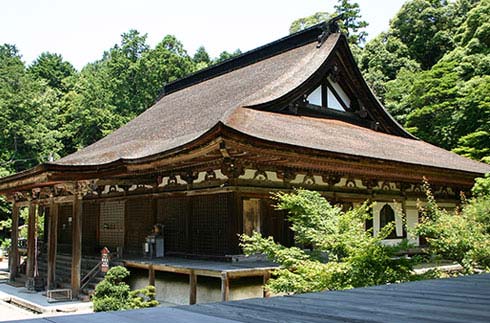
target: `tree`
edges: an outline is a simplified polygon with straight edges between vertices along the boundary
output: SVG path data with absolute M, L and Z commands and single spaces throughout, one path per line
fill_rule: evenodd
M 213 60 L 213 64 L 217 64 L 229 59 L 230 59 L 239 55 L 243 53 L 241 51 L 240 49 L 236 49 L 235 51 L 231 53 L 227 51 L 224 51 L 220 53 L 219 57 L 218 57 Z
M 290 34 L 300 31 L 317 24 L 326 21 L 330 20 L 333 16 L 327 12 L 317 12 L 310 16 L 299 18 L 292 22 L 289 29 Z
M 405 3 L 397 14 L 391 21 L 391 31 L 395 37 L 399 38 L 408 48 L 411 57 L 417 60 L 423 69 L 428 69 L 434 65 L 445 53 L 453 49 L 455 45 L 453 35 L 455 31 L 454 18 L 455 11 L 453 3 L 449 3 L 445 0 L 413 0 Z
M 289 29 L 290 33 L 298 32 L 299 31 L 322 22 L 329 20 L 335 16 L 339 15 L 343 15 L 343 20 L 339 22 L 341 30 L 345 33 L 348 38 L 350 43 L 356 45 L 363 44 L 368 34 L 364 29 L 368 26 L 367 22 L 361 19 L 360 9 L 358 3 L 354 2 L 352 4 L 350 0 L 338 0 L 335 6 L 334 5 L 335 11 L 332 15 L 327 12 L 319 12 L 307 17 L 300 18 L 292 22 Z
M 208 65 L 211 63 L 211 59 L 204 46 L 200 46 L 195 53 L 193 57 L 193 60 L 196 64 L 201 63 Z
M 425 237 L 429 247 L 429 252 L 444 259 L 456 261 L 463 267 L 466 273 L 471 273 L 478 269 L 490 270 L 490 195 L 486 195 L 483 191 L 479 191 L 481 194 L 463 204 L 462 209 L 453 214 L 439 207 L 436 202 L 433 196 L 429 185 L 425 181 L 424 188 L 427 198 L 427 204 L 421 208 L 422 217 L 415 231 L 417 234 Z M 483 181 L 488 181 L 488 175 L 487 178 L 480 180 L 480 186 Z M 478 191 L 478 185 L 473 190 Z
M 148 286 L 143 289 L 132 291 L 130 288 L 124 281 L 130 274 L 128 270 L 121 266 L 117 266 L 110 269 L 106 274 L 105 279 L 98 284 L 97 285 L 92 299 L 95 312 L 124 310 L 133 309 L 153 307 L 158 306 L 158 301 L 155 300 L 155 286 Z
M 69 84 L 64 83 L 65 79 L 72 76 L 76 74 L 76 71 L 72 64 L 66 61 L 64 61 L 61 55 L 47 52 L 44 52 L 29 66 L 28 71 L 37 77 L 46 80 L 47 84 L 51 87 L 59 90 L 63 92 L 67 92 L 68 90 L 67 85 Z
M 58 129 L 58 116 L 60 107 L 58 103 L 58 94 L 56 90 L 49 87 L 46 83 L 35 78 L 32 74 L 28 73 L 15 46 L 7 45 L 0 46 L 0 126 L 2 130 L 0 138 L 0 156 L 1 166 L 11 171 L 19 171 L 24 170 L 42 162 L 49 160 L 49 156 L 55 156 L 62 150 L 62 145 L 59 139 L 61 135 Z
M 295 247 L 288 248 L 274 242 L 273 237 L 262 237 L 257 231 L 251 236 L 241 235 L 241 244 L 246 254 L 263 253 L 271 260 L 279 264 L 280 268 L 274 272 L 275 277 L 269 281 L 267 287 L 275 292 L 298 293 L 376 285 L 409 280 L 411 276 L 412 263 L 409 259 L 393 257 L 398 248 L 386 246 L 380 243 L 394 228 L 393 223 L 386 225 L 377 236 L 373 237 L 371 232 L 364 229 L 364 222 L 370 218 L 368 204 L 344 212 L 338 207 L 331 205 L 317 192 L 300 189 L 290 193 L 281 193 L 274 195 L 278 209 L 288 211 L 288 220 L 294 233 Z
M 369 25 L 367 21 L 361 20 L 360 8 L 357 2 L 350 3 L 352 2 L 348 0 L 338 0 L 337 4 L 334 7 L 337 15 L 342 15 L 343 19 L 341 22 L 341 28 L 346 31 L 346 34 L 350 42 L 357 45 L 363 44 L 368 34 L 364 29 Z

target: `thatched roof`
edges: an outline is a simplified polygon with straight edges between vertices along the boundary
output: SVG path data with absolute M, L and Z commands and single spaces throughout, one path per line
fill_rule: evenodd
M 52 163 L 43 164 L 25 172 L 0 179 L 0 185 L 29 177 L 52 170 L 59 172 L 94 171 L 123 166 L 127 163 L 136 164 L 189 145 L 219 126 L 235 130 L 252 138 L 287 145 L 289 150 L 301 147 L 331 153 L 415 165 L 480 174 L 490 172 L 490 165 L 476 162 L 416 139 L 404 130 L 389 114 L 370 91 L 355 64 L 345 37 L 338 33 L 331 33 L 320 46 L 317 39 L 325 30 L 324 25 L 319 25 L 289 36 L 251 51 L 218 65 L 199 72 L 165 86 L 163 96 L 149 109 L 127 124 L 101 140 L 81 150 Z M 347 58 L 348 74 L 364 102 L 372 121 L 382 124 L 381 130 L 370 127 L 357 126 L 349 122 L 327 117 L 309 117 L 281 112 L 285 106 L 313 89 L 314 83 L 325 76 L 330 62 L 342 56 Z

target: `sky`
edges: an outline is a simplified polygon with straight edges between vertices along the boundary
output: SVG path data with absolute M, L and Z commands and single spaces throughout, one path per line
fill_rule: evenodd
M 153 47 L 168 34 L 175 35 L 183 44 L 190 55 L 202 44 L 213 58 L 224 50 L 233 51 L 238 48 L 247 51 L 287 35 L 291 22 L 298 18 L 308 16 L 319 11 L 333 12 L 333 7 L 337 1 L 333 0 L 251 0 L 244 1 L 228 0 L 171 0 L 46 0 L 0 0 L 0 44 L 7 43 L 16 45 L 26 63 L 30 63 L 44 51 L 60 54 L 78 69 L 89 63 L 101 58 L 104 51 L 119 43 L 121 34 L 131 29 L 148 34 L 148 43 Z M 370 24 L 367 30 L 369 39 L 388 29 L 390 19 L 398 12 L 405 0 L 357 0 L 360 6 L 363 19 Z

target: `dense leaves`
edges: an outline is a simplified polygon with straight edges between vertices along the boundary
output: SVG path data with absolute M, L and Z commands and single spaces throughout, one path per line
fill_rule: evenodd
M 302 30 L 319 23 L 327 21 L 336 16 L 342 15 L 343 19 L 339 22 L 340 28 L 346 35 L 351 43 L 355 46 L 363 43 L 368 33 L 364 30 L 368 25 L 367 21 L 361 20 L 360 8 L 358 3 L 347 0 L 338 0 L 336 5 L 334 6 L 335 12 L 331 14 L 326 12 L 318 12 L 306 17 L 300 18 L 292 22 L 289 31 L 292 33 Z
M 490 0 L 460 0 L 453 2 L 434 0 L 408 0 L 398 14 L 392 19 L 390 30 L 367 43 L 361 54 L 360 66 L 368 82 L 398 121 L 419 138 L 471 158 L 488 162 L 490 153 L 490 15 Z
M 462 209 L 453 213 L 449 212 L 438 206 L 427 183 L 425 183 L 425 190 L 427 197 L 427 204 L 421 208 L 422 217 L 420 222 L 416 228 L 416 233 L 426 238 L 431 253 L 448 260 L 453 260 L 459 263 L 463 267 L 465 271 L 470 273 L 478 269 L 490 269 L 490 195 L 488 194 L 489 180 L 488 175 L 487 178 L 479 180 L 473 191 L 476 196 L 470 200 L 463 203 Z
M 93 297 L 92 295 L 93 307 L 95 312 L 123 310 L 154 307 L 160 304 L 155 299 L 155 286 L 148 286 L 142 289 L 131 291 L 130 287 L 125 283 L 125 279 L 130 275 L 129 271 L 125 268 L 121 266 L 117 266 L 110 269 L 103 280 L 97 285 Z
M 264 237 L 256 232 L 251 236 L 241 235 L 243 251 L 247 254 L 262 253 L 280 265 L 280 269 L 276 270 L 275 276 L 267 285 L 273 292 L 298 293 L 326 290 L 334 290 L 404 281 L 411 279 L 412 260 L 394 256 L 401 246 L 392 247 L 382 244 L 381 240 L 387 237 L 394 228 L 393 224 L 386 225 L 376 237 L 364 228 L 365 221 L 370 218 L 368 204 L 343 212 L 341 208 L 332 205 L 318 193 L 301 189 L 288 194 L 278 193 L 275 197 L 278 209 L 289 211 L 288 220 L 294 233 L 295 246 L 288 248 L 274 242 L 273 237 Z

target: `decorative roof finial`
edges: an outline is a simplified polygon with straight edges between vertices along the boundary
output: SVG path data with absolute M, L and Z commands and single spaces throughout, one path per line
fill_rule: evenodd
M 317 48 L 321 47 L 330 34 L 334 33 L 338 33 L 340 30 L 338 23 L 338 21 L 343 20 L 344 16 L 341 14 L 337 16 L 324 23 L 322 27 L 323 31 L 321 35 L 318 38 L 318 43 Z

